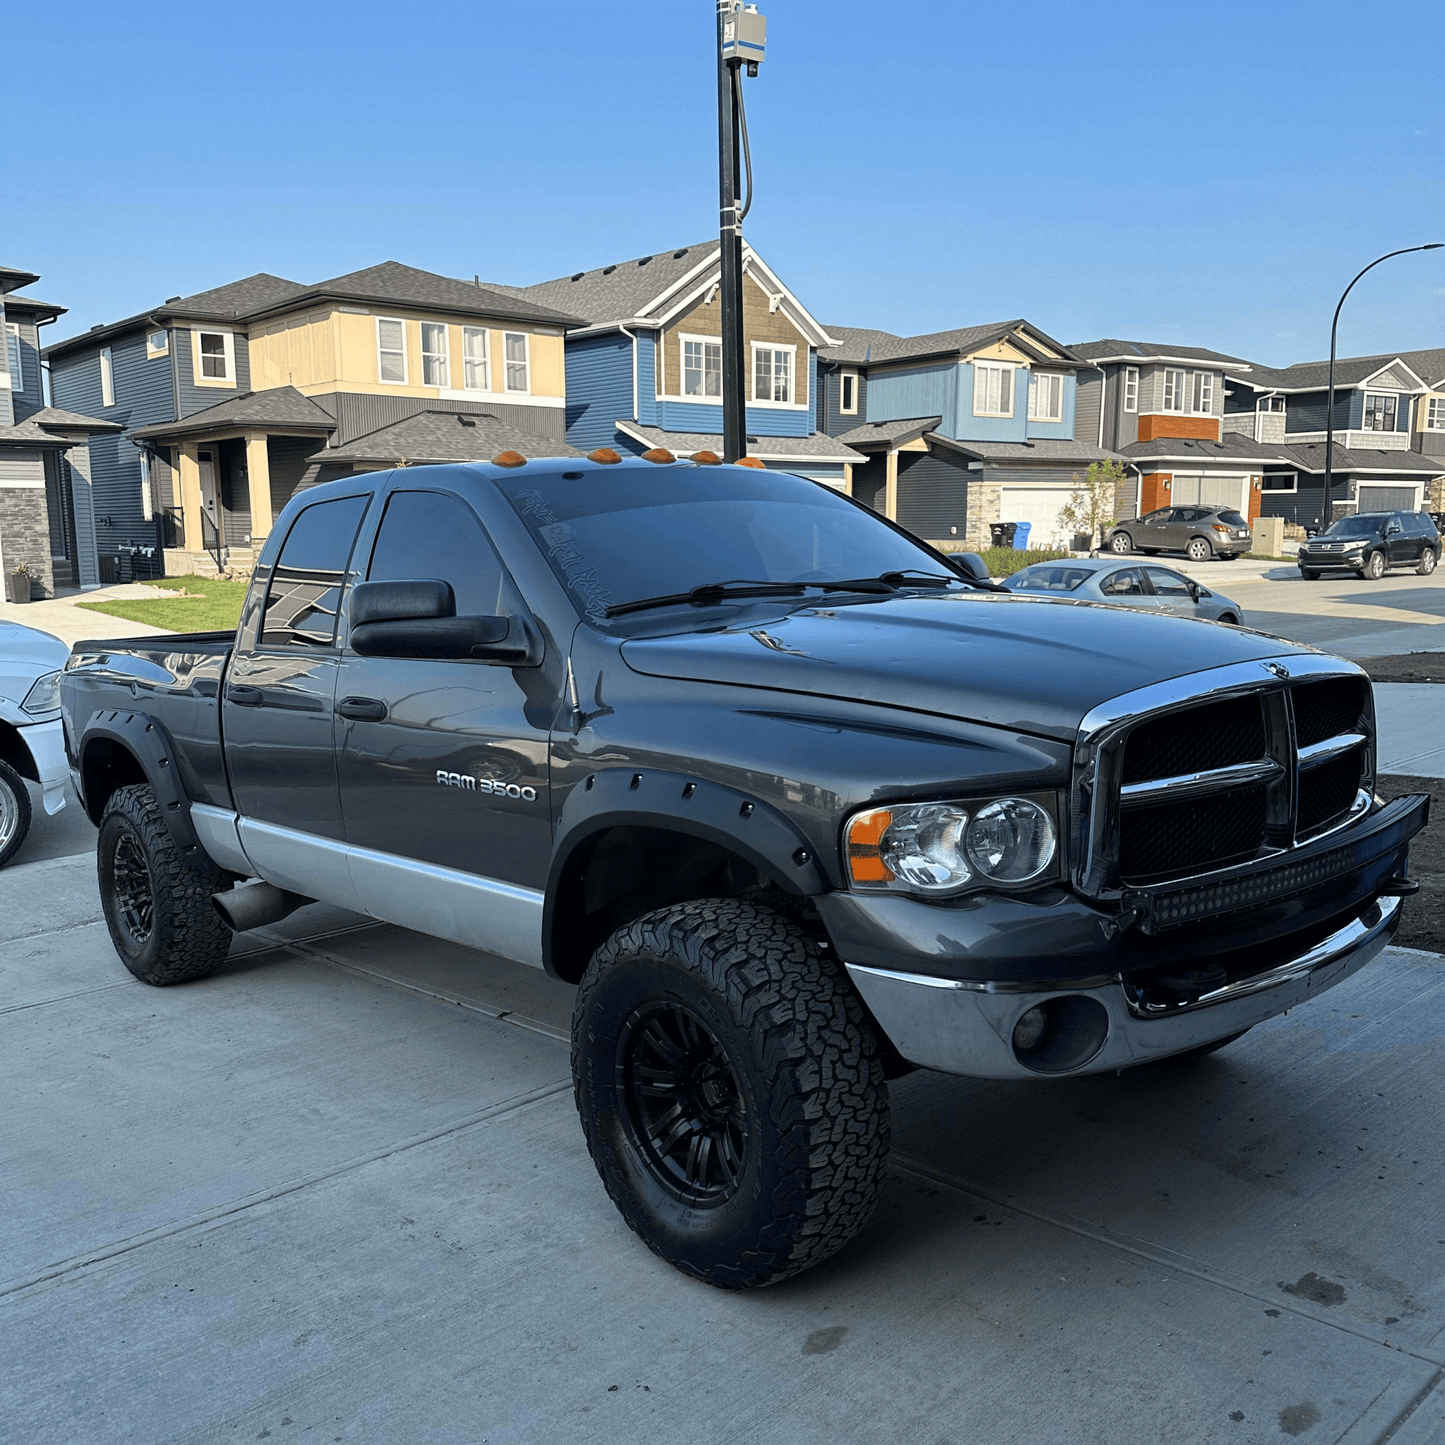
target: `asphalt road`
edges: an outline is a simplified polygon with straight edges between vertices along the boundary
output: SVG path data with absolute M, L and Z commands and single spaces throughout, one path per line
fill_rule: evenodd
M 161 991 L 131 981 L 109 948 L 87 858 L 18 865 L 0 873 L 0 1092 L 6 1103 L 0 1176 L 0 1436 L 8 1442 L 394 1442 L 398 1445 L 565 1445 L 569 1442 L 758 1442 L 1073 1445 L 1310 1440 L 1340 1445 L 1442 1445 L 1445 1437 L 1445 1162 L 1438 1147 L 1445 1094 L 1445 961 L 1394 949 L 1343 986 L 1201 1062 L 1096 1079 L 999 1085 L 918 1073 L 893 1085 L 896 1155 L 878 1216 L 852 1248 L 820 1270 L 761 1293 L 730 1296 L 682 1278 L 627 1232 L 596 1180 L 573 1112 L 564 1039 L 572 992 L 533 971 L 317 908 L 292 917 L 209 980 Z

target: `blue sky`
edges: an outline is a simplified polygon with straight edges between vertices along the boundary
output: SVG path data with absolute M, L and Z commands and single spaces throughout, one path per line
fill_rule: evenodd
M 757 191 L 746 234 L 824 324 L 875 326 L 906 334 L 1024 316 L 1065 343 L 1111 336 L 1207 345 L 1274 365 L 1326 355 L 1332 306 L 1351 275 L 1381 251 L 1445 237 L 1438 5 L 1407 0 L 1382 9 L 1354 4 L 958 3 L 954 0 L 766 0 L 770 57 L 747 91 Z M 0 262 L 44 273 L 34 293 L 71 308 L 50 338 L 261 270 L 309 282 L 390 258 L 451 275 L 522 284 L 703 239 L 717 232 L 712 0 L 394 5 L 318 2 L 206 7 L 135 0 L 129 5 L 23 6 L 6 18 L 9 100 Z M 1341 355 L 1445 345 L 1445 250 L 1388 261 L 1355 289 L 1341 322 Z

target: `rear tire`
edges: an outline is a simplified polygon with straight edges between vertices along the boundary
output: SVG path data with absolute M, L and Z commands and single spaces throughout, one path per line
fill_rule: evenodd
M 1109 540 L 1109 548 L 1113 553 L 1123 555 L 1130 554 L 1133 549 L 1132 538 L 1126 533 L 1117 533 Z
M 1365 580 L 1377 581 L 1381 579 L 1387 570 L 1386 558 L 1382 552 L 1376 551 L 1371 553 L 1365 562 L 1361 570 L 1361 575 Z
M 1427 546 L 1422 553 L 1417 568 L 1417 575 L 1428 576 L 1432 574 L 1436 567 L 1438 559 L 1435 550 Z
M 167 986 L 206 976 L 225 961 L 232 936 L 209 901 L 224 885 L 225 877 L 208 858 L 199 867 L 186 861 L 167 827 L 153 788 L 132 784 L 113 793 L 100 824 L 98 844 L 98 875 L 103 912 L 115 949 L 132 975 L 153 986 Z
M 32 809 L 29 794 L 23 778 L 8 764 L 0 760 L 0 867 L 4 867 L 23 845 L 32 822 Z
M 876 1037 L 848 980 L 802 929 L 774 912 L 726 898 L 681 904 L 646 915 L 616 932 L 596 953 L 581 983 L 574 1010 L 572 1063 L 576 1101 L 589 1151 L 609 1194 L 629 1226 L 654 1252 L 685 1273 L 719 1287 L 739 1290 L 771 1284 L 818 1264 L 848 1243 L 871 1217 L 880 1187 L 889 1143 L 888 1099 Z
M 1213 548 L 1206 538 L 1196 537 L 1190 539 L 1185 549 L 1186 555 L 1191 562 L 1199 563 L 1208 560 L 1214 555 Z

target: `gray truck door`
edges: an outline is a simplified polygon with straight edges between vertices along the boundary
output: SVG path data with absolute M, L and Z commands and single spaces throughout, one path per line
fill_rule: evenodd
M 515 889 L 542 890 L 550 861 L 549 730 L 558 704 L 532 698 L 541 670 L 480 662 L 364 657 L 343 651 L 337 694 L 337 754 L 347 841 L 354 848 L 464 873 L 498 886 L 498 908 L 506 913 Z M 447 491 L 396 491 L 390 496 L 367 567 L 366 580 L 442 579 L 452 584 L 458 615 L 523 615 L 526 608 L 474 511 L 462 498 Z M 425 887 L 426 870 L 391 870 L 376 859 L 372 887 Z M 378 915 L 406 921 L 395 909 L 378 908 Z M 509 950 L 479 937 L 479 945 Z
M 339 658 L 336 640 L 337 615 L 355 538 L 371 496 L 367 494 L 315 503 L 299 512 L 290 526 L 268 584 L 265 608 L 255 634 L 241 636 L 227 675 L 222 721 L 233 794 L 242 818 L 336 840 L 344 839 L 334 753 L 333 704 Z

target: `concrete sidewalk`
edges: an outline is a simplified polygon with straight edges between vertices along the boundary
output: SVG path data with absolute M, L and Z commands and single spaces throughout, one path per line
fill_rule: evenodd
M 18 1442 L 318 1441 L 538 1445 L 638 1442 L 984 1445 L 1146 1445 L 1307 1438 L 1355 1445 L 1438 1445 L 1445 1437 L 1445 1165 L 1436 1146 L 1445 1089 L 1445 961 L 1394 949 L 1342 987 L 1194 1065 L 1067 1082 L 998 1085 L 917 1073 L 892 1086 L 896 1154 L 878 1217 L 847 1252 L 816 1272 L 757 1294 L 729 1295 L 683 1279 L 627 1232 L 596 1179 L 572 1109 L 565 1037 L 572 991 L 530 970 L 325 910 L 307 910 L 246 946 L 217 976 L 182 988 L 151 990 L 129 979 L 109 948 L 87 857 L 0 872 L 0 1084 L 7 1107 L 0 1189 L 7 1224 L 0 1260 L 4 1438 Z
M 70 645 L 80 640 L 165 635 L 168 630 L 87 610 L 77 604 L 101 601 L 161 597 L 164 592 L 141 583 L 128 583 L 64 594 L 59 597 L 16 604 L 0 601 L 0 621 L 17 623 L 50 633 Z
M 1378 683 L 1374 687 L 1376 701 L 1378 734 L 1377 771 L 1445 779 L 1445 686 L 1432 684 Z

